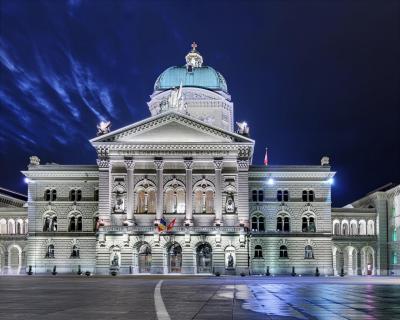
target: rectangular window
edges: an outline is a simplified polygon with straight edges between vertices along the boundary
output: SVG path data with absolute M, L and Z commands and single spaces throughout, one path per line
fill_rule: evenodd
M 264 201 L 263 190 L 259 190 L 258 193 L 258 200 L 259 202 L 263 202 Z

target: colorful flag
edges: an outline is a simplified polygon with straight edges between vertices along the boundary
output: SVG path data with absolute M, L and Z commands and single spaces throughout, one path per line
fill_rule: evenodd
M 264 165 L 266 165 L 267 167 L 268 163 L 268 159 L 267 148 L 266 149 L 264 160 Z
M 175 218 L 170 222 L 168 223 L 167 227 L 167 231 L 172 231 L 174 227 L 176 220 L 176 218 Z
M 159 223 L 158 226 L 158 231 L 161 232 L 165 231 L 167 223 L 166 225 L 166 222 L 164 218 L 161 218 Z

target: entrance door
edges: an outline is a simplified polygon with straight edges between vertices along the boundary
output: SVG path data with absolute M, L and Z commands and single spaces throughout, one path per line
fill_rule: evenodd
M 172 273 L 181 273 L 182 261 L 182 249 L 180 245 L 179 244 L 175 244 L 170 247 L 169 252 L 169 272 Z
M 139 272 L 142 273 L 150 273 L 152 259 L 152 255 L 150 246 L 147 244 L 143 244 L 145 245 L 142 245 L 139 251 Z
M 212 273 L 212 249 L 210 245 L 208 244 L 201 244 L 197 249 L 197 272 L 200 273 Z

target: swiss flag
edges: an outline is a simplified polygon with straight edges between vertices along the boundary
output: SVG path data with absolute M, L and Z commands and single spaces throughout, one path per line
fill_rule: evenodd
M 267 167 L 268 163 L 268 159 L 267 148 L 266 149 L 264 160 L 264 165 L 266 165 Z
M 167 226 L 167 231 L 172 231 L 172 230 L 174 227 L 176 220 L 176 218 L 174 218 Z

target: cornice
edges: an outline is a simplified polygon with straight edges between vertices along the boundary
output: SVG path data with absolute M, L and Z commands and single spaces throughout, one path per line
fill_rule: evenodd
M 32 170 L 26 171 L 22 171 L 22 172 L 26 177 L 31 178 L 48 178 L 52 179 L 63 178 L 64 180 L 73 179 L 97 179 L 99 175 L 98 171 L 69 171 L 71 170 L 46 171 L 44 167 L 42 171 Z

